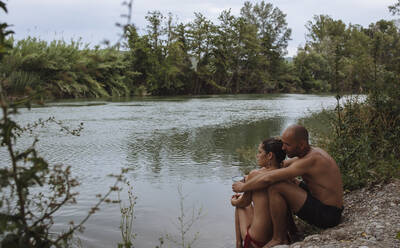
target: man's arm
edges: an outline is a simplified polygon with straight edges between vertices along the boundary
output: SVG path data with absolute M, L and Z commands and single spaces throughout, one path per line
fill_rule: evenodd
M 314 163 L 314 157 L 304 158 L 293 162 L 289 167 L 268 171 L 263 173 L 259 173 L 244 183 L 242 182 L 235 182 L 232 186 L 233 192 L 244 192 L 262 189 L 267 187 L 272 184 L 277 182 L 286 180 L 290 180 L 298 176 L 304 175 Z
M 299 159 L 298 157 L 294 157 L 294 158 L 284 160 L 282 163 L 282 167 L 284 168 L 290 166 L 291 164 Z M 299 184 L 299 179 L 298 181 L 297 177 L 290 179 L 290 181 L 297 185 Z
M 283 167 L 287 167 L 291 165 L 291 164 L 299 159 L 298 157 L 294 157 L 294 158 L 284 160 L 282 163 L 283 163 Z

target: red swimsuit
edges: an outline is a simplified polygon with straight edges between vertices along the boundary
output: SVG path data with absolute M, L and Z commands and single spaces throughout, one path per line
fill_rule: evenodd
M 247 230 L 247 231 L 244 242 L 244 248 L 249 248 L 251 243 L 252 244 L 253 244 L 259 247 L 263 247 L 266 243 L 260 242 L 257 241 L 250 237 L 252 236 L 249 235 L 249 231 L 250 225 Z

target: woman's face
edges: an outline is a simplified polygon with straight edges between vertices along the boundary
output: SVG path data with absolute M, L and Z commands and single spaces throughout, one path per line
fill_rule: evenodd
M 261 143 L 258 147 L 258 151 L 256 156 L 257 158 L 257 163 L 260 167 L 264 167 L 268 165 L 268 161 L 269 161 L 267 157 L 267 155 L 264 149 L 263 148 L 263 144 Z

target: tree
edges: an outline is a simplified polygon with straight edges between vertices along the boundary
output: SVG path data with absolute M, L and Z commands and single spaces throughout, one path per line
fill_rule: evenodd
M 244 7 L 242 7 L 241 12 L 242 17 L 249 23 L 255 25 L 257 29 L 257 37 L 261 40 L 262 44 L 263 51 L 262 52 L 266 55 L 274 50 L 279 53 L 286 47 L 284 45 L 282 46 L 281 42 L 287 41 L 288 35 L 290 35 L 290 30 L 286 29 L 285 24 L 286 26 L 285 19 L 284 21 L 285 15 L 277 8 L 273 8 L 273 4 L 262 2 L 258 3 L 253 6 L 250 2 L 245 2 Z M 284 30 L 280 30 L 282 26 Z
M 212 47 L 213 37 L 215 34 L 215 27 L 213 23 L 205 18 L 201 13 L 195 13 L 195 19 L 187 26 L 189 27 L 188 34 L 189 41 L 191 54 L 192 55 L 196 65 L 195 68 L 195 75 L 193 88 L 191 93 L 195 94 L 206 93 L 208 88 L 212 87 L 213 84 L 211 78 L 214 69 L 209 67 L 210 54 Z
M 7 23 L 0 22 L 0 62 L 2 58 L 7 52 L 7 50 L 11 48 L 11 45 L 6 41 L 6 37 L 12 34 L 14 32 L 10 30 L 6 30 L 10 27 L 9 26 Z M 3 10 L 6 14 L 7 12 L 7 8 L 5 3 L 1 1 L 0 2 L 0 10 Z
M 304 49 L 299 49 L 297 55 L 294 59 L 294 63 L 301 83 L 298 87 L 308 93 L 326 91 L 330 91 L 330 85 L 328 81 L 327 75 L 329 74 L 328 68 L 329 68 L 327 59 L 322 54 L 317 52 L 313 49 L 306 46 Z
M 165 18 L 159 11 L 149 11 L 145 17 L 146 20 L 148 21 L 147 28 L 148 37 L 154 51 L 158 51 L 159 47 L 162 45 L 160 37 L 163 33 L 162 27 L 162 23 Z
M 276 78 L 276 72 L 283 57 L 286 53 L 286 50 L 291 33 L 291 29 L 287 27 L 286 16 L 279 8 L 273 6 L 272 4 L 262 1 L 254 5 L 249 2 L 245 2 L 241 10 L 241 16 L 249 23 L 256 26 L 257 30 L 257 36 L 261 43 L 261 49 L 260 51 L 262 55 L 267 57 L 268 63 L 265 68 L 270 72 L 273 78 Z
M 346 61 L 345 58 L 345 44 L 348 38 L 346 31 L 346 25 L 340 20 L 334 20 L 330 17 L 326 15 L 320 15 L 318 16 L 314 16 L 313 21 L 309 21 L 306 26 L 308 33 L 307 37 L 310 39 L 307 42 L 308 46 L 312 47 L 317 53 L 321 53 L 329 63 L 329 74 L 327 78 L 330 82 L 333 91 L 337 92 L 341 90 L 344 77 L 343 68 Z
M 193 65 L 192 60 L 194 58 L 189 55 L 190 49 L 190 42 L 188 36 L 187 25 L 180 22 L 175 28 L 173 32 L 174 36 L 174 41 L 179 48 L 177 51 L 181 51 L 177 55 L 179 54 L 180 68 L 180 78 L 183 83 L 183 87 L 179 91 L 178 93 L 183 94 L 188 94 L 192 93 L 192 89 L 193 87 L 192 82 L 195 74 Z
M 245 24 L 243 18 L 233 16 L 230 10 L 224 10 L 218 17 L 220 24 L 216 28 L 216 33 L 213 39 L 213 45 L 211 62 L 215 70 L 213 79 L 220 92 L 229 92 L 236 93 L 240 92 L 241 84 L 245 84 L 241 80 L 243 64 L 241 63 L 243 59 L 243 36 L 245 30 L 241 27 Z
M 343 80 L 344 84 L 343 85 L 345 91 L 350 92 L 362 92 L 367 89 L 373 80 L 373 61 L 372 57 L 370 53 L 370 38 L 366 35 L 365 30 L 362 26 L 358 25 L 349 25 L 346 32 L 348 33 L 348 38 L 345 45 L 345 54 L 347 63 L 345 65 L 342 72 L 346 75 Z
M 400 14 L 400 0 L 396 0 L 398 1 L 394 4 L 388 7 L 389 10 L 392 15 L 396 15 Z
M 399 32 L 393 21 L 380 20 L 376 23 L 370 25 L 368 29 L 365 30 L 366 34 L 370 37 L 371 41 L 370 46 L 370 52 L 373 58 L 374 64 L 374 82 L 376 83 L 380 76 L 380 72 L 389 71 L 398 71 L 399 59 L 399 54 L 398 50 L 400 43 L 400 39 Z

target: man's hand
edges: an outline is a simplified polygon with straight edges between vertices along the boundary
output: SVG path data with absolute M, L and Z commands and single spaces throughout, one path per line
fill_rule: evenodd
M 232 190 L 237 193 L 241 192 L 245 192 L 243 190 L 244 183 L 239 181 L 240 182 L 234 182 L 236 183 L 232 184 Z

